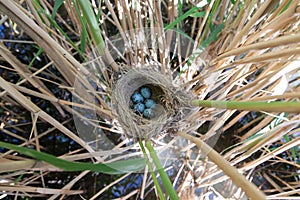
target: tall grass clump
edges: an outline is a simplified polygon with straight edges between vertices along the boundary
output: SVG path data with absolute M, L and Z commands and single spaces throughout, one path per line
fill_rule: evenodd
M 299 90 L 300 64 L 299 2 L 288 0 L 264 1 L 172 1 L 84 1 L 62 0 L 18 1 L 0 1 L 0 85 L 1 89 L 0 184 L 1 198 L 40 198 L 55 199 L 59 198 L 110 199 L 114 198 L 133 199 L 207 199 L 211 196 L 220 199 L 295 199 L 299 197 L 299 155 L 300 137 L 299 132 L 300 94 Z M 131 95 L 143 86 L 149 87 L 158 106 L 156 111 L 161 114 L 150 119 L 132 111 Z

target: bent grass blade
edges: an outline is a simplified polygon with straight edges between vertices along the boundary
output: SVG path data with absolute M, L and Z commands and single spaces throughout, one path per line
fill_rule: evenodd
M 58 158 L 50 154 L 33 150 L 28 148 L 22 147 L 4 142 L 0 142 L 0 147 L 2 147 L 13 150 L 22 154 L 33 158 L 39 160 L 46 162 L 50 164 L 66 171 L 81 171 L 88 170 L 95 171 L 107 174 L 122 174 L 130 172 L 135 172 L 141 170 L 145 167 L 145 158 L 139 158 L 114 162 L 110 163 L 101 163 L 97 164 L 78 162 L 73 162 Z

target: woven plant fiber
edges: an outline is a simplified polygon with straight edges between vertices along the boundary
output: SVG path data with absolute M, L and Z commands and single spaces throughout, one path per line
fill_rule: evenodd
M 112 93 L 113 105 L 113 111 L 128 137 L 143 138 L 149 138 L 166 131 L 175 131 L 186 126 L 188 122 L 184 119 L 196 110 L 189 105 L 190 100 L 193 99 L 193 95 L 181 90 L 179 87 L 175 87 L 170 79 L 159 71 L 156 66 L 148 66 L 147 68 L 125 69 L 114 85 Z M 131 108 L 132 106 L 131 95 L 142 86 L 146 86 L 152 90 L 152 97 L 157 103 L 153 109 L 154 111 L 154 117 L 150 119 L 147 119 L 136 113 Z

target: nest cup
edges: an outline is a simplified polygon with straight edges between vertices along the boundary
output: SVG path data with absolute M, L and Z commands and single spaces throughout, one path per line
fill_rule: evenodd
M 145 138 L 149 138 L 161 133 L 163 131 L 170 129 L 177 129 L 181 126 L 180 122 L 189 114 L 192 109 L 189 105 L 192 95 L 181 91 L 180 88 L 174 87 L 171 80 L 169 80 L 167 76 L 161 74 L 161 72 L 157 71 L 155 66 L 144 68 L 127 70 L 129 71 L 123 73 L 114 86 L 112 91 L 113 107 L 113 111 L 128 137 Z M 143 86 L 147 86 L 152 91 L 152 99 L 157 103 L 153 109 L 154 117 L 150 119 L 143 118 L 143 116 L 136 113 L 131 109 L 132 105 L 131 98 L 132 94 Z

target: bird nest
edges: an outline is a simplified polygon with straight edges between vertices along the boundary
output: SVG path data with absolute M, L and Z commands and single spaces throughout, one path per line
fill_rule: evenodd
M 114 85 L 112 93 L 113 109 L 115 115 L 128 137 L 143 138 L 149 138 L 161 133 L 164 131 L 170 131 L 171 128 L 173 132 L 185 126 L 185 118 L 190 115 L 194 109 L 188 104 L 193 97 L 193 95 L 183 91 L 179 88 L 173 85 L 171 79 L 164 75 L 154 66 L 145 68 L 125 70 L 121 75 Z M 152 93 L 152 98 L 157 104 L 153 107 L 154 115 L 150 120 L 137 113 L 132 110 L 132 104 L 131 95 L 142 87 L 149 87 Z

